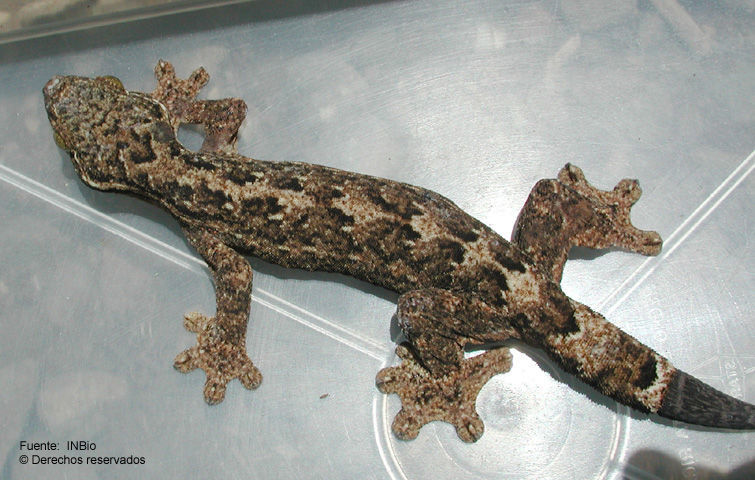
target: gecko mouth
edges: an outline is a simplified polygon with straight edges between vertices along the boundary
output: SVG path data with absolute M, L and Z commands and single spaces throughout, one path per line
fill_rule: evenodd
M 65 95 L 61 94 L 63 90 L 68 83 L 66 77 L 57 75 L 51 78 L 43 87 L 43 94 L 45 107 L 50 122 L 53 129 L 53 135 L 56 146 L 72 154 L 72 148 L 61 133 L 59 111 L 61 103 L 61 99 L 65 99 Z
M 51 119 L 56 118 L 54 100 L 58 95 L 59 90 L 65 85 L 65 77 L 55 75 L 43 86 L 43 96 L 46 110 Z
M 57 75 L 51 78 L 45 85 L 43 88 L 43 92 L 46 102 L 52 96 L 53 96 L 56 91 L 61 84 L 64 77 Z
M 65 150 L 68 150 L 65 141 L 59 133 L 57 127 L 58 117 L 53 99 L 60 88 L 62 84 L 63 77 L 59 76 L 54 76 L 46 83 L 43 89 L 44 102 L 48 117 L 53 128 L 53 133 L 56 145 Z

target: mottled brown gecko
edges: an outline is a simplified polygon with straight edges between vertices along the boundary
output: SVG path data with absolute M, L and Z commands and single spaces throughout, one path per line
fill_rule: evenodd
M 252 270 L 242 252 L 288 267 L 344 273 L 400 293 L 396 317 L 408 341 L 397 348 L 402 364 L 379 371 L 376 384 L 383 393 L 398 393 L 403 407 L 394 420 L 393 431 L 399 438 L 414 439 L 423 425 L 437 419 L 453 424 L 462 440 L 475 441 L 483 434 L 483 424 L 474 408 L 477 394 L 490 377 L 511 368 L 510 351 L 500 343 L 514 338 L 545 350 L 560 365 L 603 393 L 638 410 L 701 425 L 740 429 L 755 428 L 755 407 L 721 393 L 672 366 L 669 361 L 604 319 L 600 314 L 566 296 L 558 286 L 570 247 L 604 248 L 614 246 L 647 255 L 659 254 L 662 242 L 658 233 L 639 230 L 630 223 L 629 212 L 641 193 L 637 181 L 623 179 L 611 192 L 592 188 L 579 168 L 567 164 L 555 178 L 536 183 L 517 221 L 511 243 L 437 193 L 408 184 L 306 163 L 259 161 L 236 153 L 237 132 L 246 114 L 246 104 L 240 99 L 196 100 L 197 93 L 210 78 L 202 67 L 185 80 L 177 79 L 170 63 L 161 60 L 155 69 L 159 84 L 152 94 L 127 91 L 116 77 L 55 76 L 44 87 L 45 104 L 58 146 L 69 152 L 76 171 L 86 184 L 96 189 L 129 192 L 149 199 L 171 213 L 212 271 L 218 308 L 214 318 L 192 312 L 185 317 L 185 328 L 197 334 L 198 344 L 177 355 L 174 366 L 184 373 L 199 367 L 206 372 L 205 400 L 212 405 L 223 400 L 227 383 L 236 377 L 250 390 L 258 387 L 263 377 L 247 356 L 245 340 L 252 290 Z M 203 124 L 206 138 L 199 152 L 188 151 L 175 138 L 181 123 Z M 465 359 L 466 344 L 494 345 L 482 354 Z

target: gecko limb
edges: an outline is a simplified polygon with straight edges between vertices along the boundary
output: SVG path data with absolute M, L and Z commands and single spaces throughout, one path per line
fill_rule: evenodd
M 201 67 L 193 72 L 186 80 L 177 79 L 173 66 L 168 62 L 160 60 L 155 68 L 158 84 L 151 96 L 163 104 L 168 110 L 172 127 L 176 133 L 181 123 L 194 124 L 201 124 L 204 128 L 205 138 L 200 151 L 206 153 L 237 154 L 236 145 L 239 129 L 246 116 L 247 106 L 243 100 L 235 98 L 229 98 L 217 100 L 196 100 L 199 91 L 209 80 L 209 75 L 205 69 Z
M 588 183 L 581 169 L 568 163 L 559 173 L 558 179 L 541 180 L 534 186 L 516 222 L 512 239 L 520 248 L 531 256 L 544 272 L 550 272 L 553 281 L 560 282 L 565 261 L 572 245 L 600 249 L 614 246 L 646 255 L 656 255 L 661 252 L 662 240 L 657 232 L 639 230 L 630 223 L 630 208 L 640 197 L 641 191 L 637 180 L 622 179 L 612 191 L 599 190 Z
M 410 440 L 416 438 L 422 426 L 432 421 L 440 420 L 454 425 L 458 436 L 465 442 L 474 442 L 483 435 L 484 425 L 475 408 L 476 399 L 480 390 L 493 375 L 506 372 L 511 368 L 511 355 L 508 348 L 497 348 L 463 361 L 458 368 L 445 375 L 435 376 L 425 369 L 408 346 L 404 343 L 396 348 L 396 353 L 403 360 L 400 366 L 383 369 L 378 374 L 376 383 L 382 393 L 398 393 L 403 407 L 393 420 L 392 429 L 397 437 L 403 440 Z
M 377 375 L 376 384 L 383 393 L 397 393 L 403 406 L 391 426 L 398 438 L 407 440 L 415 438 L 422 426 L 432 421 L 439 420 L 453 424 L 460 439 L 472 443 L 483 435 L 484 425 L 475 408 L 476 399 L 480 390 L 492 376 L 508 371 L 511 367 L 511 355 L 508 348 L 498 347 L 468 359 L 464 359 L 464 346 L 469 343 L 498 342 L 518 336 L 498 313 L 473 295 L 438 289 L 427 289 L 409 292 L 400 297 L 397 313 L 398 323 L 410 342 L 397 346 L 396 353 L 403 360 L 399 366 L 382 369 Z
M 155 68 L 155 74 L 158 84 L 151 96 L 156 100 L 166 107 L 171 117 L 172 127 L 177 128 L 180 123 L 186 123 L 183 119 L 186 108 L 194 102 L 198 93 L 208 82 L 210 77 L 206 70 L 202 67 L 198 68 L 185 81 L 176 77 L 173 65 L 169 62 L 160 59 Z
M 185 373 L 198 368 L 204 370 L 206 374 L 204 397 L 208 404 L 215 404 L 223 401 L 227 383 L 237 377 L 246 388 L 255 389 L 261 384 L 262 376 L 258 369 L 253 365 L 246 352 L 245 338 L 250 307 L 252 283 L 252 269 L 243 257 L 205 230 L 185 227 L 184 230 L 190 242 L 207 262 L 212 272 L 215 285 L 217 308 L 216 316 L 210 317 L 197 313 L 186 314 L 184 325 L 186 329 L 197 334 L 198 344 L 177 355 L 174 364 L 175 368 Z

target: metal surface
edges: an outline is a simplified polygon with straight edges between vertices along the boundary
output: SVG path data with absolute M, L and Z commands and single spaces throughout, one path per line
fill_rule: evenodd
M 730 0 L 711 7 L 671 0 L 647 2 L 391 2 L 369 5 L 346 1 L 329 7 L 262 2 L 136 22 L 7 45 L 0 52 L 0 362 L 0 477 L 5 478 L 515 478 L 754 478 L 754 435 L 691 428 L 628 411 L 569 377 L 538 352 L 516 347 L 513 372 L 493 378 L 477 402 L 487 430 L 478 444 L 463 444 L 447 424 L 427 425 L 416 441 L 399 442 L 388 431 L 399 402 L 376 392 L 373 375 L 396 359 L 393 354 L 395 295 L 341 276 L 293 271 L 251 260 L 256 271 L 248 350 L 266 378 L 259 390 L 250 393 L 234 381 L 223 404 L 209 408 L 202 399 L 203 373 L 179 374 L 170 367 L 175 355 L 195 340 L 181 325 L 185 311 L 214 311 L 210 277 L 169 216 L 137 198 L 91 191 L 78 180 L 66 155 L 55 146 L 42 104 L 41 86 L 54 74 L 116 75 L 132 90 L 151 91 L 152 69 L 159 58 L 171 60 L 183 77 L 202 64 L 213 75 L 204 98 L 241 97 L 250 105 L 238 150 L 256 158 L 308 161 L 392 178 L 437 190 L 507 237 L 532 185 L 572 161 L 595 183 L 607 189 L 624 177 L 640 178 L 645 193 L 632 212 L 637 227 L 659 230 L 666 242 L 662 255 L 650 259 L 620 252 L 575 251 L 565 271 L 564 290 L 671 359 L 678 367 L 735 396 L 755 402 L 755 338 L 753 334 L 753 170 L 755 75 L 752 2 Z M 59 442 L 63 455 L 144 456 L 146 464 L 137 466 L 21 465 L 21 441 Z M 65 452 L 67 440 L 95 442 L 95 452 Z M 187 128 L 181 138 L 197 147 L 198 132 Z

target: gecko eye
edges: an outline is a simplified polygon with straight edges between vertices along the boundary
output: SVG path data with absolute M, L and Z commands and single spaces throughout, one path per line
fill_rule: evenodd
M 97 77 L 96 80 L 101 83 L 111 87 L 116 90 L 122 92 L 126 92 L 125 88 L 119 78 L 109 75 L 105 76 Z
M 64 150 L 68 150 L 68 147 L 62 137 L 58 132 L 53 132 L 54 134 L 54 140 L 57 146 L 62 149 Z

